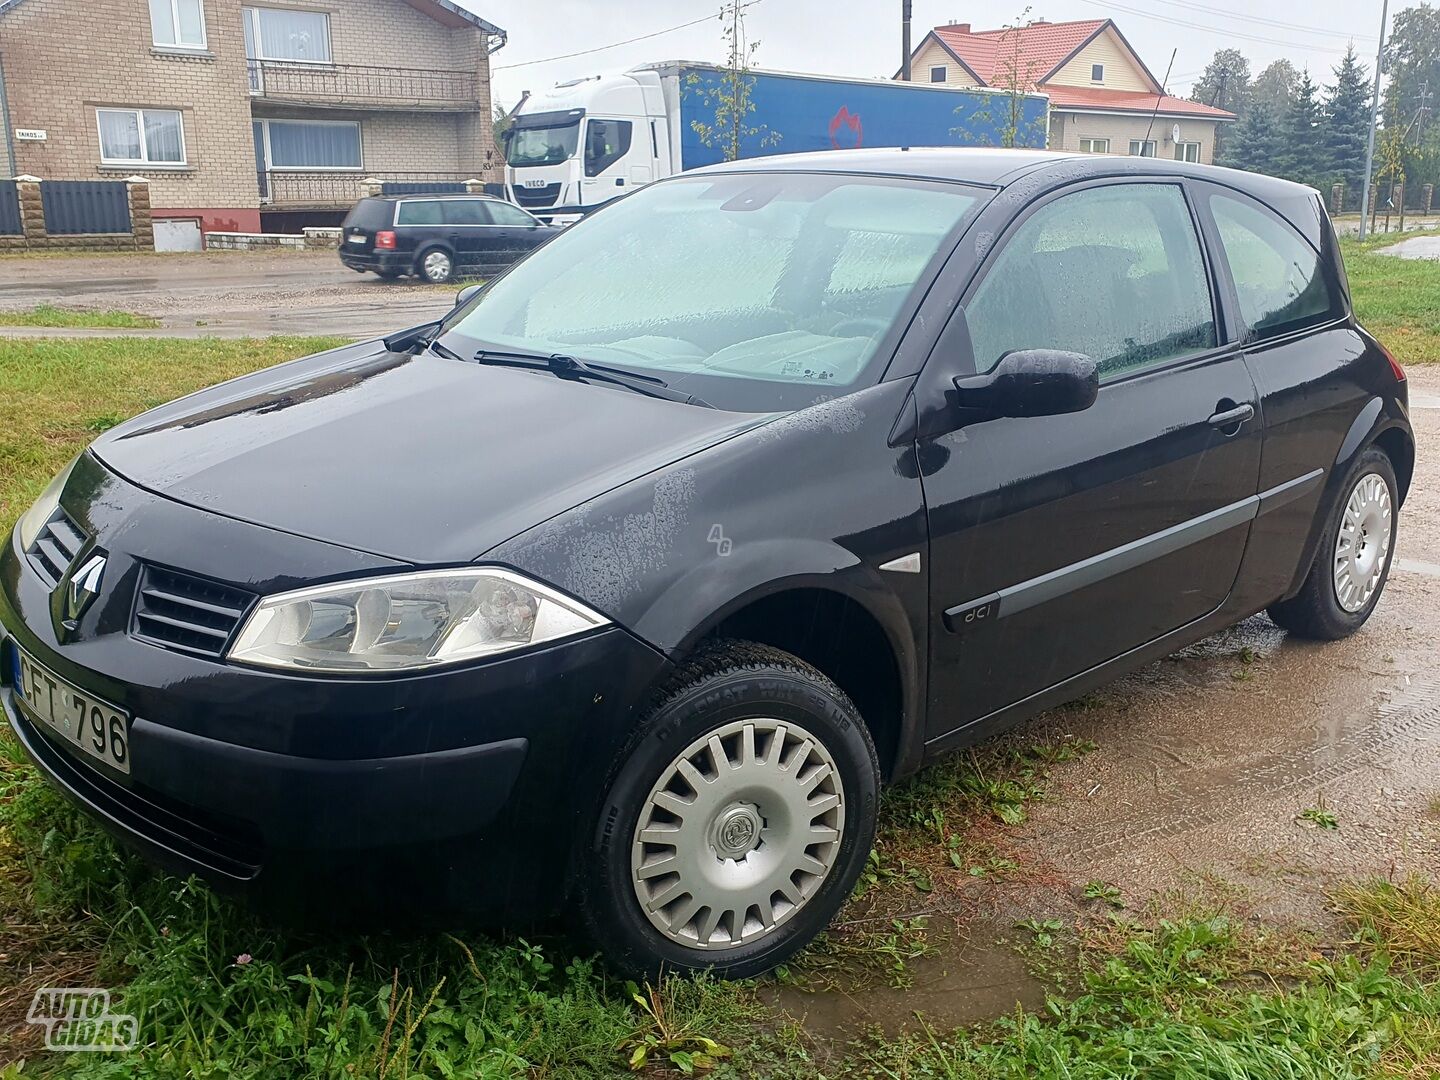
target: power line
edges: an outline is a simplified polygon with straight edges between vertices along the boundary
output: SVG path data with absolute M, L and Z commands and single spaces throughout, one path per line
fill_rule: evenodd
M 1155 0 L 1157 2 L 1206 14 L 1297 32 L 1307 33 L 1315 35 L 1368 41 L 1375 40 L 1373 35 L 1356 34 L 1335 30 L 1328 30 L 1259 16 L 1244 14 L 1225 8 L 1215 7 L 1190 0 Z
M 1214 25 L 1205 25 L 1122 5 L 1104 0 L 1085 0 L 1083 1 L 1098 7 L 1185 28 L 1213 32 L 1218 32 Z M 1295 42 L 1252 35 L 1224 28 L 1223 32 L 1227 37 L 1293 49 Z M 1342 55 L 1348 50 L 1325 46 L 1311 45 L 1305 47 L 1313 51 Z
M 492 67 L 491 72 L 505 71 L 593 54 L 651 39 L 716 20 L 716 15 L 711 14 L 675 26 L 601 46 L 570 53 L 507 65 Z M 739 7 L 742 11 L 755 6 L 764 0 L 750 0 Z

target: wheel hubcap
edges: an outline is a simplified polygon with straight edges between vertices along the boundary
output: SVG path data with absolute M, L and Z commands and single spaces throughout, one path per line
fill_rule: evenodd
M 843 786 L 834 759 L 817 738 L 795 723 L 770 719 L 734 720 L 691 743 L 663 772 L 642 806 L 632 843 L 631 863 L 634 892 L 648 920 L 665 936 L 692 949 L 729 949 L 764 937 L 796 914 L 816 893 L 834 866 L 844 828 Z
M 1336 598 L 1346 612 L 1357 612 L 1371 600 L 1380 584 L 1393 538 L 1393 513 L 1388 485 L 1380 475 L 1371 473 L 1360 478 L 1347 500 L 1334 551 L 1333 570 Z
M 440 252 L 432 252 L 424 259 L 424 267 L 429 277 L 442 279 L 448 278 L 450 271 L 450 261 L 447 255 Z

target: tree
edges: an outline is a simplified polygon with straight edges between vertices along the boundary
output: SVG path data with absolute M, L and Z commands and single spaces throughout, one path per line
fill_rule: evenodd
M 1364 183 L 1364 171 L 1370 121 L 1370 79 L 1366 67 L 1360 63 L 1352 45 L 1339 65 L 1334 69 L 1335 83 L 1326 89 L 1323 107 L 1323 147 L 1325 172 L 1344 183 L 1347 193 L 1359 193 Z
M 1274 173 L 1283 146 L 1281 133 L 1275 110 L 1265 98 L 1250 101 L 1244 120 L 1238 122 L 1233 137 L 1227 142 L 1228 150 L 1223 164 L 1253 172 Z
M 1385 117 L 1387 127 L 1397 125 L 1402 128 L 1411 123 L 1418 111 L 1432 104 L 1434 96 L 1440 92 L 1440 8 L 1422 3 L 1397 12 L 1393 21 L 1391 34 L 1385 49 L 1385 72 L 1389 79 L 1385 93 Z
M 1324 172 L 1326 164 L 1320 140 L 1321 108 L 1315 84 L 1306 69 L 1301 75 L 1288 108 L 1281 114 L 1280 129 L 1281 143 L 1278 158 L 1274 163 L 1279 175 L 1289 179 L 1314 184 Z
M 1026 95 L 1034 91 L 1037 78 L 1044 73 L 1038 71 L 1036 62 L 1025 57 L 1022 51 L 1023 41 L 1021 31 L 1027 26 L 1030 9 L 1026 8 L 1016 20 L 1005 25 L 999 42 L 1000 66 L 995 85 L 999 92 L 984 94 L 980 107 L 972 112 L 967 104 L 957 107 L 954 114 L 962 119 L 962 124 L 950 132 L 962 142 L 988 144 L 993 141 L 989 135 L 975 130 L 977 124 L 985 124 L 997 130 L 1001 147 L 1045 146 L 1046 138 L 1044 117 L 1028 122 L 1025 117 Z
M 1265 68 L 1251 83 L 1249 98 L 1251 102 L 1265 101 L 1277 115 L 1283 114 L 1293 98 L 1299 79 L 1299 72 L 1289 60 L 1281 59 L 1274 62 Z
M 713 121 L 692 120 L 691 126 L 704 146 L 720 148 L 725 161 L 738 160 L 746 141 L 757 139 L 760 147 L 775 145 L 782 139 L 780 133 L 771 131 L 763 124 L 753 124 L 749 118 L 757 109 L 752 97 L 755 80 L 751 73 L 751 64 L 760 42 L 747 40 L 745 33 L 743 0 L 728 0 L 719 12 L 728 61 L 716 80 L 709 81 L 694 73 L 687 78 L 687 85 L 713 113 Z
M 1229 111 L 1243 117 L 1250 90 L 1251 68 L 1249 60 L 1237 49 L 1228 48 L 1216 51 L 1204 72 L 1191 88 L 1191 100 Z M 1225 146 L 1232 134 L 1224 129 L 1226 125 L 1217 125 L 1216 138 L 1216 158 L 1225 157 Z

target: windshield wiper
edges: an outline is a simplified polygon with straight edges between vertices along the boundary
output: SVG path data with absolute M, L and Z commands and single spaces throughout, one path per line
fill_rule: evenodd
M 428 348 L 444 358 L 454 361 L 466 362 L 466 358 L 443 344 L 437 339 L 433 339 L 426 343 Z
M 593 365 L 569 355 L 497 351 L 483 348 L 472 357 L 474 363 L 501 366 L 510 366 L 547 371 L 563 378 L 578 379 L 582 378 L 623 387 L 644 395 L 706 408 L 716 408 L 712 404 L 697 396 L 672 388 L 662 379 L 601 365 Z

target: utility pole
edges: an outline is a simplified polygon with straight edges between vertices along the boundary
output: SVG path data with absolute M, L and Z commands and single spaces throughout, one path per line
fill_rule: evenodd
M 1382 16 L 1380 32 L 1380 42 L 1377 56 L 1371 117 L 1367 145 L 1365 174 L 1362 192 L 1361 217 L 1359 236 L 1361 240 L 1365 239 L 1367 231 L 1371 180 L 1373 168 L 1385 44 L 1385 38 L 1388 19 L 1388 0 L 1382 0 Z
M 912 81 L 911 58 L 911 25 L 913 0 L 901 0 L 902 8 L 902 80 L 906 82 Z

